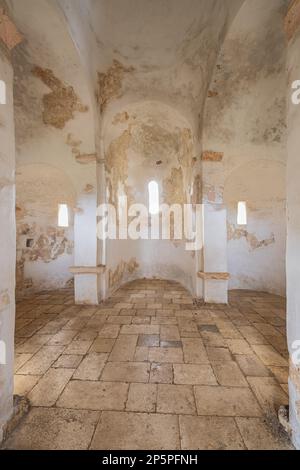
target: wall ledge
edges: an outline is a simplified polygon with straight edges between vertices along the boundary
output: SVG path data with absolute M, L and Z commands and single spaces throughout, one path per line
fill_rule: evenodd
M 96 266 L 73 266 L 69 268 L 69 272 L 73 274 L 97 274 L 101 273 L 105 271 L 106 267 L 105 265 L 100 265 Z
M 230 278 L 230 274 L 226 272 L 203 272 L 201 271 L 197 273 L 197 275 L 198 277 L 205 280 L 227 280 Z

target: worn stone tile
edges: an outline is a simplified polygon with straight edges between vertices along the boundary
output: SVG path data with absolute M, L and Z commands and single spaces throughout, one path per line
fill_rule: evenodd
M 132 318 L 132 322 L 130 323 L 135 324 L 142 325 L 150 324 L 151 320 L 150 316 L 142 317 L 144 316 L 136 316 Z
M 253 352 L 250 347 L 246 340 L 240 339 L 227 339 L 226 341 L 229 348 L 232 354 L 236 355 L 241 354 L 245 355 L 246 354 L 252 354 Z
M 75 330 L 61 330 L 56 334 L 52 337 L 48 343 L 49 346 L 66 346 L 71 343 L 71 342 L 78 332 Z
M 115 325 L 111 324 L 113 325 L 105 325 L 100 329 L 99 333 L 99 337 L 106 338 L 110 338 L 112 339 L 117 338 L 120 330 L 120 326 L 119 325 Z
M 91 441 L 97 423 L 99 419 L 99 413 L 88 411 L 76 411 L 68 409 L 46 408 L 33 408 L 23 420 L 22 425 L 17 427 L 5 443 L 5 448 L 15 450 L 87 450 Z
M 180 340 L 180 336 L 178 327 L 175 325 L 161 325 L 160 328 L 160 337 L 161 341 L 178 341 Z
M 262 412 L 260 407 L 253 394 L 250 389 L 246 388 L 216 386 L 218 387 L 204 386 L 195 386 L 195 396 L 198 415 L 209 416 L 243 416 L 256 417 L 261 416 Z
M 165 348 L 181 348 L 181 350 L 183 346 L 181 341 L 160 341 L 160 347 Z
M 270 374 L 269 370 L 268 370 L 256 355 L 252 354 L 250 355 L 237 355 L 236 354 L 235 359 L 245 376 L 249 376 L 260 377 L 269 376 Z
M 108 362 L 105 366 L 101 376 L 101 381 L 118 382 L 144 382 L 144 383 L 149 381 L 150 365 L 149 363 L 141 362 L 142 363 L 134 362 Z
M 254 351 L 264 364 L 268 366 L 287 366 L 288 364 L 287 360 L 278 353 L 272 346 L 262 345 L 253 345 L 252 347 Z
M 159 414 L 135 413 L 103 412 L 92 442 L 91 449 L 96 450 L 138 450 L 142 449 L 153 450 L 163 450 L 168 449 L 173 450 L 180 449 L 180 442 L 178 420 L 178 416 L 164 415 Z
M 265 336 L 265 337 L 268 342 L 268 344 L 272 345 L 274 348 L 276 350 L 285 357 L 288 357 L 287 338 L 282 336 Z
M 74 373 L 73 378 L 80 380 L 97 380 L 99 379 L 105 364 L 108 357 L 108 353 L 98 353 L 92 352 L 94 353 L 87 354 L 82 361 L 79 366 Z
M 131 324 L 132 319 L 133 317 L 131 316 L 120 315 L 116 316 L 109 316 L 106 321 L 107 324 L 113 324 L 122 325 Z
M 14 361 L 14 368 L 15 372 L 19 373 L 19 369 L 28 361 L 32 358 L 33 354 L 26 353 L 22 353 L 20 354 L 15 354 Z
M 80 331 L 83 327 L 84 328 L 88 320 L 85 318 L 80 318 L 76 317 L 78 318 L 73 318 L 66 323 L 63 327 L 63 331 L 64 329 L 69 330 L 76 330 Z
M 62 346 L 43 346 L 40 350 L 19 369 L 18 368 L 18 373 L 26 375 L 26 374 L 35 375 L 43 375 L 56 360 L 62 353 L 65 347 Z
M 182 338 L 184 361 L 186 363 L 192 363 L 209 364 L 209 362 L 207 354 L 201 338 Z M 172 361 L 175 362 L 180 362 L 178 361 Z
M 32 406 L 50 407 L 54 405 L 64 388 L 71 378 L 74 372 L 74 369 L 58 369 L 50 368 L 46 373 L 39 381 L 29 394 L 28 397 Z
M 126 406 L 126 411 L 145 412 L 155 412 L 156 408 L 157 390 L 157 385 L 152 383 L 147 384 L 139 383 L 131 383 L 129 389 L 128 398 Z
M 123 325 L 121 328 L 121 334 L 125 334 L 144 335 L 158 335 L 159 333 L 159 328 L 161 328 L 157 325 Z
M 66 349 L 65 348 L 64 354 L 77 355 L 84 355 L 87 353 L 91 346 L 93 342 L 93 340 L 87 340 L 89 341 L 81 340 L 75 340 L 70 343 Z
M 281 385 L 282 384 L 287 384 L 288 382 L 289 372 L 289 368 L 287 367 L 270 366 L 269 369 Z
M 159 347 L 160 340 L 160 336 L 158 335 L 148 335 L 141 334 L 138 338 L 138 346 L 145 347 Z
M 226 343 L 224 339 L 220 333 L 211 331 L 201 331 L 201 336 L 205 345 L 205 346 L 218 347 L 226 347 Z
M 210 362 L 231 362 L 232 360 L 232 356 L 228 349 L 228 348 L 207 347 L 206 349 L 208 357 Z
M 177 319 L 174 317 L 168 317 L 162 316 L 164 317 L 152 317 L 151 322 L 151 324 L 156 325 L 176 325 L 177 323 Z
M 87 328 L 84 328 L 76 335 L 74 339 L 77 340 L 89 341 L 92 340 L 92 341 L 98 336 L 98 332 L 96 330 L 92 330 Z
M 233 362 L 219 363 L 213 364 L 213 369 L 216 377 L 220 385 L 232 387 L 248 387 L 248 384 L 241 371 L 236 363 L 232 361 Z
M 213 371 L 210 365 L 190 364 L 173 364 L 174 376 L 174 384 L 200 385 L 218 385 Z
M 243 336 L 248 342 L 251 346 L 253 344 L 255 345 L 259 345 L 268 344 L 268 343 L 265 337 L 253 326 L 241 326 L 243 327 L 239 327 L 239 330 Z
M 179 419 L 180 430 L 182 442 L 182 450 L 242 450 L 246 448 L 240 435 L 239 431 L 233 418 L 225 417 L 207 417 L 185 416 L 180 416 Z
M 50 335 L 42 335 L 36 334 L 24 342 L 20 345 L 16 347 L 16 353 L 29 353 L 34 354 L 53 337 Z
M 70 355 L 62 354 L 52 366 L 52 367 L 57 368 L 65 368 L 76 369 L 80 363 L 83 357 L 82 355 Z
M 267 336 L 281 336 L 281 333 L 273 326 L 268 323 L 257 323 L 259 324 L 254 323 L 253 325 L 262 335 Z
M 56 405 L 56 407 L 91 410 L 124 410 L 128 391 L 128 384 L 124 383 L 92 381 L 71 380 L 66 387 L 59 399 Z
M 273 412 L 277 415 L 278 410 L 281 405 L 288 405 L 288 397 L 281 387 L 273 377 L 249 377 L 248 381 L 262 408 L 267 412 Z
M 147 347 L 137 347 L 135 351 L 135 352 L 133 360 L 135 362 L 142 362 L 146 361 L 147 363 L 149 356 L 149 348 Z
M 90 349 L 90 352 L 106 353 L 110 353 L 115 343 L 116 339 L 104 338 L 97 338 L 93 343 Z
M 164 362 L 169 363 L 178 363 L 183 362 L 183 354 L 181 349 L 177 348 L 164 348 L 160 347 L 158 348 L 154 347 L 156 348 L 150 348 L 149 351 L 149 361 L 151 362 L 164 363 Z
M 157 413 L 185 414 L 196 414 L 195 400 L 192 387 L 187 385 L 158 384 L 157 403 Z
M 293 448 L 289 440 L 280 429 L 278 422 L 278 427 L 274 429 L 273 423 L 269 423 L 265 420 L 261 418 L 236 418 L 236 420 L 238 427 L 246 445 L 249 450 L 292 450 Z
M 103 329 L 107 317 L 106 316 L 94 315 L 86 324 L 86 329 L 93 330 L 97 332 L 97 334 Z
M 164 363 L 155 363 L 155 362 L 151 364 L 150 378 L 150 382 L 153 383 L 167 383 L 169 384 L 173 382 L 173 369 L 172 364 Z
M 109 361 L 114 361 L 118 362 L 125 361 L 133 361 L 134 356 L 138 339 L 138 335 L 121 335 L 117 338 L 109 357 Z
M 24 396 L 28 394 L 33 388 L 37 383 L 41 377 L 42 376 L 26 375 L 15 375 L 14 378 L 14 393 L 15 395 Z

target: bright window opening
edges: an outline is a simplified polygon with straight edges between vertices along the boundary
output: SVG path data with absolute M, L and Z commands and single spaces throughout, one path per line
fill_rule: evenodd
M 159 213 L 159 190 L 158 183 L 154 181 L 152 181 L 148 184 L 149 198 L 149 210 L 150 214 L 154 215 Z
M 59 204 L 58 211 L 58 226 L 61 227 L 69 227 L 69 219 L 68 206 L 65 204 Z
M 247 225 L 247 207 L 246 202 L 242 201 L 240 201 L 239 203 L 238 201 L 237 219 L 237 224 L 240 225 Z
M 0 103 L 1 105 L 5 105 L 6 103 L 6 85 L 4 81 L 2 80 L 0 80 Z

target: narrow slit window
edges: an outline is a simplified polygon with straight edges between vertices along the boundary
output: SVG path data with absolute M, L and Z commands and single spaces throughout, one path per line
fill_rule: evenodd
M 237 216 L 237 224 L 240 225 L 247 225 L 247 206 L 245 201 L 240 201 L 239 203 L 238 201 Z
M 154 181 L 152 181 L 148 184 L 149 200 L 149 210 L 150 214 L 154 215 L 159 213 L 159 190 L 158 183 Z
M 69 227 L 69 219 L 68 206 L 65 204 L 59 204 L 58 211 L 58 226 L 61 227 Z
M 2 80 L 0 80 L 0 103 L 1 105 L 5 105 L 6 103 L 6 85 L 4 81 Z

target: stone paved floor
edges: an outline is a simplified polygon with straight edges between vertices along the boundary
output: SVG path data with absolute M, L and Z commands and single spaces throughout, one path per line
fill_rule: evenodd
M 72 290 L 41 293 L 17 304 L 15 379 L 15 393 L 28 396 L 32 405 L 31 410 L 4 444 L 5 448 L 16 449 L 272 449 L 283 449 L 291 447 L 277 424 L 275 412 L 279 405 L 288 404 L 287 387 L 288 367 L 285 334 L 285 302 L 283 298 L 261 293 L 246 291 L 231 291 L 229 306 L 197 306 L 184 288 L 173 282 L 153 280 L 141 280 L 130 283 L 121 289 L 108 301 L 98 307 L 74 306 Z

